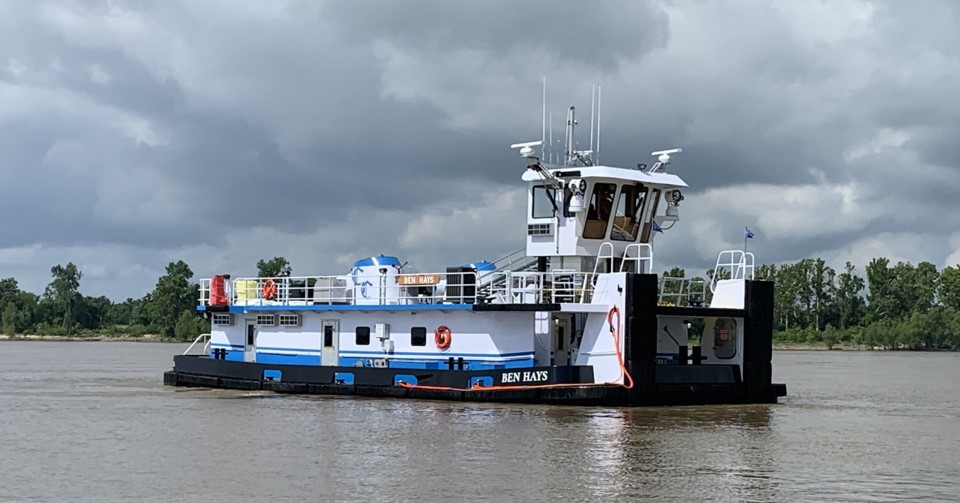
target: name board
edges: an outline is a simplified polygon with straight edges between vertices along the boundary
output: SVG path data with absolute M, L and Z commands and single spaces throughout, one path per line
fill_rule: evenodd
M 439 284 L 441 280 L 440 275 L 436 274 L 403 274 L 396 277 L 397 284 L 404 286 L 430 286 Z
M 500 379 L 501 383 L 516 383 L 520 384 L 533 383 L 541 383 L 549 381 L 549 371 L 545 370 L 536 370 L 534 371 L 523 371 L 503 372 Z

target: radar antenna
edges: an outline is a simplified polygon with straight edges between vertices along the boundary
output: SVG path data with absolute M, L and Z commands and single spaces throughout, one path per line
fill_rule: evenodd
M 665 166 L 671 162 L 671 154 L 682 153 L 682 148 L 675 148 L 672 149 L 657 151 L 650 153 L 654 156 L 658 156 L 658 161 L 652 166 L 648 172 L 651 173 L 662 171 Z
M 555 176 L 541 163 L 539 158 L 534 155 L 535 151 L 532 147 L 540 146 L 544 141 L 538 141 L 519 143 L 511 145 L 510 148 L 518 148 L 522 157 L 527 158 L 527 168 L 536 171 L 541 177 L 545 181 L 553 188 L 557 190 L 562 190 L 565 184 Z

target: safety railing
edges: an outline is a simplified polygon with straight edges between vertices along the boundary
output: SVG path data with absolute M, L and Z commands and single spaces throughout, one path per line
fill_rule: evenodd
M 525 247 L 516 250 L 494 261 L 493 264 L 498 271 L 522 271 L 529 270 L 536 266 L 537 262 L 537 258 L 528 256 Z
M 706 282 L 701 278 L 688 278 L 664 276 L 660 279 L 658 304 L 663 305 L 701 307 L 705 305 L 706 301 Z
M 184 351 L 183 355 L 208 355 L 210 347 L 211 334 L 207 333 L 199 335 L 189 347 Z M 198 346 L 199 343 L 202 351 L 194 352 L 194 348 Z
M 628 266 L 632 262 L 634 265 L 634 271 L 640 273 L 648 273 L 652 272 L 653 266 L 653 249 L 650 244 L 642 243 L 631 243 L 626 246 L 623 253 L 620 270 L 622 272 L 626 271 Z
M 752 280 L 754 276 L 754 257 L 753 253 L 740 250 L 725 250 L 720 252 L 713 273 L 710 285 L 711 292 L 715 292 L 716 285 L 718 281 L 726 279 L 740 280 L 741 279 L 748 279 Z
M 372 305 L 457 304 L 492 303 L 509 304 L 589 302 L 592 292 L 591 274 L 577 271 L 556 270 L 550 272 L 516 271 L 423 273 L 409 274 L 355 274 L 351 275 L 260 278 L 240 278 L 225 282 L 226 302 L 230 305 L 264 306 L 327 305 Z M 207 306 L 211 303 L 211 279 L 200 281 L 200 303 Z

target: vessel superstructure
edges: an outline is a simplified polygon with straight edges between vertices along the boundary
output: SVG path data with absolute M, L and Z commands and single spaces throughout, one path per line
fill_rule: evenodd
M 527 188 L 525 247 L 496 261 L 453 265 L 428 273 L 406 271 L 397 256 L 362 257 L 343 274 L 269 278 L 217 275 L 201 281 L 199 310 L 211 320 L 211 330 L 174 361 L 174 369 L 165 374 L 165 384 L 305 393 L 464 400 L 629 405 L 774 402 L 787 391 L 771 381 L 773 284 L 753 279 L 753 255 L 743 250 L 721 251 L 710 284 L 656 275 L 653 242 L 678 222 L 685 181 L 667 169 L 680 149 L 655 151 L 652 167 L 625 168 L 598 164 L 592 150 L 576 151 L 573 142 L 574 109 L 568 111 L 568 138 L 562 162 L 550 163 L 542 141 L 515 144 L 527 166 L 521 177 Z

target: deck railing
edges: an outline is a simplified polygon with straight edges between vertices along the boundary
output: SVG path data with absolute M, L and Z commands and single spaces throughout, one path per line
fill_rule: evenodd
M 199 335 L 189 347 L 184 351 L 183 355 L 192 355 L 197 354 L 204 355 L 209 354 L 210 347 L 211 333 L 205 333 Z M 199 343 L 201 351 L 194 352 L 194 348 L 198 346 Z
M 491 303 L 495 304 L 588 303 L 593 293 L 592 273 L 558 270 L 543 273 L 528 271 L 505 272 L 495 271 L 400 274 L 356 274 L 336 276 L 317 276 L 254 278 L 241 278 L 224 281 L 224 292 L 228 305 L 372 305 L 453 304 Z M 200 280 L 200 303 L 207 306 L 211 303 L 211 279 Z

